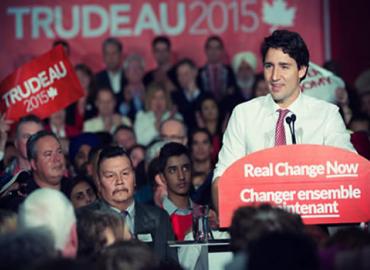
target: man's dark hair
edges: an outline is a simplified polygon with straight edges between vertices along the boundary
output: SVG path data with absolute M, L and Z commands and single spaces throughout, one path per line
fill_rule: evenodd
M 220 36 L 215 35 L 211 35 L 213 36 L 208 37 L 205 43 L 204 48 L 206 51 L 209 47 L 209 44 L 213 41 L 214 41 L 218 42 L 221 46 L 222 49 L 224 49 L 224 45 L 223 41 Z
M 103 148 L 99 155 L 98 161 L 97 164 L 97 170 L 99 175 L 100 167 L 101 165 L 104 160 L 111 158 L 123 156 L 121 157 L 127 157 L 132 167 L 132 163 L 127 152 L 121 147 L 117 146 L 108 146 L 104 148 Z
M 282 49 L 283 52 L 287 54 L 296 61 L 299 70 L 304 66 L 308 68 L 309 64 L 309 52 L 307 47 L 302 37 L 296 32 L 285 30 L 276 30 L 269 36 L 265 38 L 261 46 L 262 61 L 265 63 L 266 54 L 270 48 L 277 49 Z M 302 80 L 306 77 L 307 71 L 305 75 L 301 80 Z
M 152 42 L 152 46 L 153 50 L 158 43 L 162 43 L 167 44 L 165 45 L 169 48 L 167 49 L 171 49 L 171 43 L 170 39 L 166 36 L 158 36 L 154 38 Z
M 22 125 L 26 123 L 31 122 L 35 123 L 43 127 L 43 123 L 41 119 L 35 115 L 31 114 L 26 116 L 25 116 L 21 118 L 20 119 L 17 124 L 16 129 L 16 137 L 19 138 L 19 130 Z
M 112 270 L 119 269 L 142 270 L 151 270 L 158 269 L 159 265 L 159 260 L 154 254 L 150 248 L 144 243 L 137 240 L 131 240 L 129 241 L 121 241 L 117 242 L 110 246 L 102 250 L 101 254 L 97 259 L 97 269 Z
M 37 152 L 36 145 L 39 140 L 45 137 L 54 137 L 60 145 L 60 142 L 57 136 L 52 132 L 44 130 L 42 130 L 32 135 L 27 141 L 26 147 L 27 153 L 27 157 L 29 161 L 34 160 L 37 158 Z
M 123 125 L 119 125 L 115 130 L 113 134 L 113 137 L 115 137 L 118 132 L 122 130 L 128 131 L 132 133 L 135 137 L 135 133 L 132 127 L 122 124 Z
M 87 208 L 83 208 L 77 211 L 77 224 L 78 246 L 78 256 L 86 257 L 90 257 L 95 255 L 103 248 L 107 245 L 107 239 L 105 233 L 107 229 L 111 230 L 117 240 L 123 240 L 123 233 L 124 221 L 122 217 L 117 213 L 108 211 L 96 210 L 91 210 Z
M 163 146 L 160 152 L 159 157 L 159 171 L 163 173 L 165 169 L 168 159 L 174 156 L 186 155 L 188 157 L 189 161 L 190 162 L 191 162 L 191 158 L 187 147 L 181 144 L 174 142 L 170 142 Z
M 209 133 L 208 129 L 204 128 L 195 128 L 197 129 L 193 129 L 189 138 L 189 148 L 191 148 L 194 142 L 194 138 L 193 138 L 195 134 L 200 133 L 206 134 L 206 135 L 208 139 L 210 144 L 212 144 L 212 136 L 210 132 Z
M 178 63 L 177 61 L 176 67 L 176 71 L 180 66 L 184 65 L 187 65 L 191 67 L 193 69 L 197 69 L 197 67 L 194 61 L 189 58 L 183 58 L 185 59 L 181 59 Z
M 255 270 L 265 269 L 286 270 L 286 269 L 293 270 L 319 270 L 320 268 L 318 248 L 312 238 L 302 233 L 292 232 L 273 232 L 262 236 L 258 239 L 250 244 L 250 248 L 248 250 L 248 261 L 246 269 Z
M 242 250 L 247 249 L 251 241 L 258 239 L 263 235 L 270 232 L 296 232 L 300 233 L 304 231 L 304 226 L 299 216 L 288 212 L 282 209 L 265 204 L 256 207 L 248 206 L 240 207 L 234 212 L 230 228 L 231 244 L 231 251 L 236 252 Z
M 17 231 L 1 235 L 0 240 L 0 261 L 1 269 L 7 270 L 22 269 L 29 269 L 36 264 L 42 261 L 50 258 L 54 258 L 57 256 L 57 252 L 54 247 L 54 241 L 52 233 L 46 227 L 36 227 Z
M 117 47 L 120 53 L 121 51 L 122 53 L 123 47 L 122 43 L 116 38 L 110 37 L 106 39 L 105 39 L 103 43 L 103 46 L 102 47 L 104 52 L 105 47 L 109 45 L 113 45 Z

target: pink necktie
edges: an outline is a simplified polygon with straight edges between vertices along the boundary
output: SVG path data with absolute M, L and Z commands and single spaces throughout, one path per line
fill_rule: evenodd
M 277 110 L 279 113 L 279 117 L 276 125 L 275 136 L 275 146 L 282 145 L 286 145 L 286 141 L 284 125 L 284 121 L 286 116 L 289 111 L 290 110 L 285 110 L 279 109 Z

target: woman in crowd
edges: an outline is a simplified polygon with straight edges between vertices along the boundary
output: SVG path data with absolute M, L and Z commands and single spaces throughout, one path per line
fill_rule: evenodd
M 67 109 L 67 124 L 72 125 L 81 132 L 84 120 L 88 119 L 96 115 L 97 112 L 94 103 L 96 92 L 96 86 L 93 73 L 91 69 L 87 65 L 83 64 L 77 64 L 75 67 L 76 74 L 85 93 L 86 94 L 76 102 L 70 105 Z
M 221 117 L 219 108 L 216 100 L 213 96 L 209 95 L 203 98 L 199 103 L 197 115 L 197 124 L 199 128 L 204 128 L 208 130 L 212 136 L 212 144 L 213 150 L 211 155 L 213 161 L 216 161 L 218 153 L 221 147 L 222 136 L 224 129 L 223 127 L 225 126 Z
M 166 120 L 173 117 L 177 119 L 182 120 L 181 114 L 175 113 L 172 109 L 172 105 L 168 94 L 164 86 L 160 84 L 154 83 L 149 86 L 145 98 L 145 111 L 139 111 L 136 116 L 134 127 L 135 133 L 137 137 L 137 143 L 147 146 L 150 143 L 157 137 L 159 136 L 159 128 L 161 123 Z
M 66 190 L 66 194 L 71 201 L 74 207 L 75 208 L 79 208 L 90 204 L 94 202 L 97 198 L 96 192 L 96 188 L 94 184 L 88 177 L 81 175 L 79 175 L 74 178 L 68 182 Z

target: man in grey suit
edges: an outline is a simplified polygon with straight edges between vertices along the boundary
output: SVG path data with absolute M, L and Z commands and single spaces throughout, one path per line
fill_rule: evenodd
M 109 146 L 101 151 L 97 164 L 98 178 L 98 188 L 100 192 L 101 198 L 80 211 L 98 209 L 115 213 L 125 219 L 125 223 L 129 228 L 132 235 L 139 240 L 147 243 L 162 260 L 171 260 L 178 261 L 176 250 L 169 248 L 167 241 L 171 241 L 175 239 L 168 214 L 163 210 L 159 208 L 139 203 L 134 200 L 134 192 L 136 183 L 134 169 L 127 153 L 121 147 L 113 146 Z

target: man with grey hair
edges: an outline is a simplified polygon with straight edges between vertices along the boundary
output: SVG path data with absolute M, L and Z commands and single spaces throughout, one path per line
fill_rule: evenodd
M 18 215 L 18 227 L 20 230 L 30 228 L 44 227 L 50 231 L 53 237 L 55 249 L 60 252 L 63 257 L 76 257 L 78 242 L 76 226 L 76 218 L 73 206 L 64 194 L 56 190 L 48 188 L 42 188 L 31 193 L 26 199 L 20 207 Z
M 133 122 L 137 112 L 144 109 L 145 86 L 143 82 L 144 73 L 145 69 L 145 63 L 143 57 L 138 54 L 130 54 L 125 60 L 123 66 L 125 75 L 127 82 L 125 86 L 123 96 L 120 97 L 120 103 L 118 107 L 120 114 L 127 115 Z
M 66 168 L 65 160 L 61 144 L 56 135 L 49 131 L 41 130 L 30 137 L 27 142 L 27 156 L 30 163 L 31 169 L 30 171 L 22 171 L 13 181 L 19 182 L 21 187 L 18 191 L 1 199 L 1 208 L 10 209 L 17 212 L 19 206 L 30 193 L 39 188 L 49 188 L 59 190 L 64 190 L 64 183 L 63 179 Z

